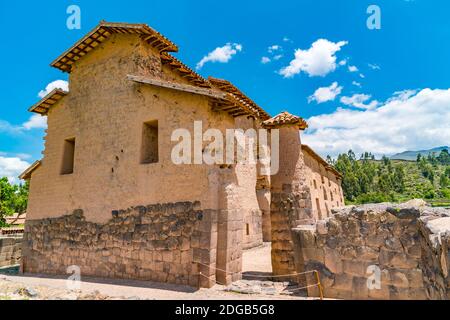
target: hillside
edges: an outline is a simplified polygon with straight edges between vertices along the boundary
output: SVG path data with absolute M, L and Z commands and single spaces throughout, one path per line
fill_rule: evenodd
M 426 157 L 420 156 L 416 161 L 394 160 L 385 157 L 381 160 L 376 160 L 372 154 L 366 153 L 359 158 L 351 151 L 346 154 L 340 154 L 336 160 L 327 159 L 343 175 L 342 185 L 347 204 L 355 204 L 389 202 L 401 202 L 416 198 L 421 198 L 436 206 L 450 206 L 450 155 L 447 150 L 443 150 L 438 155 L 432 154 Z
M 441 151 L 446 149 L 449 150 L 449 147 L 445 146 L 441 146 L 443 147 L 437 147 L 432 149 L 416 151 L 407 151 L 400 153 L 394 155 L 389 158 L 392 160 L 401 160 L 416 161 L 418 154 L 420 154 L 425 157 L 427 157 L 432 154 L 435 153 L 436 155 L 440 153 Z

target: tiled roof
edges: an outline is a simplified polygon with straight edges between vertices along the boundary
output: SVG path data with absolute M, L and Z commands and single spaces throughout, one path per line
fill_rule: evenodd
M 39 160 L 37 161 L 36 161 L 20 175 L 19 178 L 23 180 L 28 180 L 31 178 L 31 174 L 41 165 L 41 161 Z
M 263 126 L 267 128 L 273 128 L 282 126 L 287 125 L 294 125 L 299 126 L 297 127 L 301 130 L 307 129 L 308 125 L 304 119 L 300 117 L 291 114 L 287 112 L 282 112 L 276 116 L 263 122 Z
M 226 80 L 209 77 L 208 80 L 213 86 L 234 96 L 236 100 L 237 100 L 253 111 L 256 116 L 262 120 L 266 120 L 270 118 L 270 115 L 267 113 L 260 107 L 251 99 L 230 82 Z
M 65 96 L 69 93 L 60 89 L 56 88 L 48 94 L 37 103 L 30 108 L 29 111 L 43 115 L 46 115 L 51 107 L 59 101 Z
M 73 64 L 98 46 L 109 37 L 113 34 L 137 34 L 143 37 L 145 41 L 157 49 L 161 52 L 178 52 L 178 47 L 168 39 L 161 34 L 145 24 L 112 23 L 102 21 L 100 24 L 56 59 L 51 65 L 52 66 L 66 72 L 70 73 Z
M 166 65 L 174 71 L 179 74 L 184 78 L 188 80 L 192 84 L 198 86 L 208 88 L 212 88 L 209 82 L 190 68 L 179 60 L 173 56 L 167 53 L 161 53 L 161 61 L 163 65 Z

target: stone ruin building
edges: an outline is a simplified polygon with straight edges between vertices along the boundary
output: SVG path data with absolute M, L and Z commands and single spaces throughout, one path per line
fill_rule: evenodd
M 74 265 L 80 266 L 82 275 L 103 277 L 148 280 L 211 288 L 216 282 L 228 284 L 241 278 L 242 250 L 260 245 L 265 241 L 272 241 L 272 265 L 274 275 L 290 274 L 296 270 L 291 227 L 330 217 L 331 210 L 344 204 L 340 175 L 309 147 L 301 143 L 300 132 L 308 127 L 303 119 L 285 112 L 273 118 L 229 81 L 213 78 L 204 79 L 172 55 L 179 47 L 145 24 L 101 23 L 50 64 L 69 75 L 70 93 L 56 88 L 29 110 L 48 118 L 43 156 L 19 177 L 31 181 L 21 268 L 24 273 L 65 274 L 68 267 Z M 180 128 L 192 128 L 195 121 L 202 121 L 203 129 L 216 128 L 223 132 L 230 128 L 279 130 L 279 171 L 273 174 L 259 175 L 258 164 L 209 165 L 205 164 L 176 165 L 170 158 L 175 143 L 171 139 L 172 132 Z

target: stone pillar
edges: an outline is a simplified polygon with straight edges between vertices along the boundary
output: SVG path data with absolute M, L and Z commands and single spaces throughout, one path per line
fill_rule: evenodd
M 305 167 L 301 146 L 299 127 L 295 125 L 286 124 L 278 127 L 280 139 L 279 144 L 279 171 L 271 179 L 271 217 L 272 239 L 272 265 L 274 275 L 292 274 L 297 272 L 294 255 L 292 233 L 291 229 L 300 224 L 305 224 L 308 220 L 312 218 L 310 194 L 306 181 L 304 173 Z M 292 278 L 286 279 L 298 280 Z
M 238 198 L 237 190 L 235 184 L 235 171 L 231 168 L 221 169 L 221 187 L 219 191 L 219 207 L 217 237 L 217 266 L 216 279 L 219 284 L 229 285 L 233 282 L 241 279 L 242 263 L 243 218 L 243 214 L 241 210 L 234 205 L 238 204 L 234 201 Z
M 272 237 L 271 236 L 271 228 L 270 207 L 271 197 L 270 188 L 269 177 L 263 176 L 258 178 L 257 186 L 256 190 L 256 194 L 259 206 L 262 216 L 262 230 L 263 242 L 270 242 Z

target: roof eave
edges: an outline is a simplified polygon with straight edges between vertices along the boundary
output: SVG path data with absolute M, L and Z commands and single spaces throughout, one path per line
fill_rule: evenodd
M 31 174 L 41 165 L 41 160 L 37 160 L 28 168 L 21 174 L 19 175 L 19 179 L 24 180 L 28 180 L 31 178 Z

